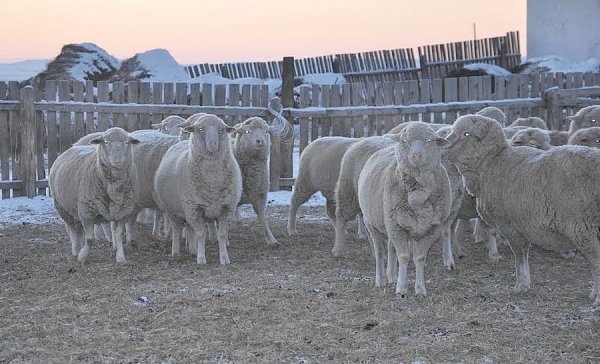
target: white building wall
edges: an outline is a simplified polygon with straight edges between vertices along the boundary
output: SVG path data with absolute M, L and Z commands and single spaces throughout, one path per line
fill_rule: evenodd
M 581 61 L 593 58 L 600 59 L 600 0 L 527 0 L 527 58 L 532 58 L 552 55 L 556 55 L 572 61 Z

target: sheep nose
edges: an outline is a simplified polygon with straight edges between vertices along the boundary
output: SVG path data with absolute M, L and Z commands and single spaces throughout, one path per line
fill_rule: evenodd
M 260 139 L 256 139 L 256 144 L 260 145 L 264 145 L 264 140 Z

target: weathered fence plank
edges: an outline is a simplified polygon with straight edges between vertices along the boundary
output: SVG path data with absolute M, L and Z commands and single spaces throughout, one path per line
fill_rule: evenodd
M 21 162 L 22 144 L 21 139 L 22 135 L 21 127 L 22 119 L 19 111 L 14 111 L 9 113 L 10 140 L 11 162 L 12 181 L 22 180 L 22 169 Z M 10 81 L 8 87 L 8 100 L 20 100 L 20 91 L 18 82 Z M 13 189 L 12 197 L 19 197 L 25 195 L 21 184 L 21 187 Z
M 0 179 L 7 182 L 10 178 L 10 142 L 9 111 L 0 111 Z M 0 101 L 7 100 L 7 92 L 8 88 L 6 82 L 0 80 Z M 2 199 L 10 198 L 10 189 L 2 189 Z

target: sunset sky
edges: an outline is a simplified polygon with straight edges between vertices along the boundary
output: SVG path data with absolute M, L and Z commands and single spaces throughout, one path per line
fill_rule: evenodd
M 473 22 L 479 38 L 503 35 L 509 31 L 520 30 L 521 52 L 525 53 L 526 0 L 370 0 L 366 1 L 352 0 L 173 0 L 167 1 L 133 0 L 0 0 L 0 62 L 55 58 L 64 44 L 93 42 L 121 60 L 153 48 L 166 48 L 180 64 L 201 63 L 280 60 L 286 55 L 298 58 L 330 54 L 413 47 L 473 39 Z

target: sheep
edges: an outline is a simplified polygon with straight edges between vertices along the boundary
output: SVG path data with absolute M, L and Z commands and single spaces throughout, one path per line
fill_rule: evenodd
M 600 226 L 600 211 L 597 207 L 600 196 L 600 188 L 594 182 L 600 179 L 600 172 L 597 167 L 600 162 L 600 150 L 578 146 L 562 146 L 543 151 L 532 148 L 510 148 L 499 124 L 491 119 L 475 115 L 467 115 L 457 119 L 452 128 L 452 132 L 447 138 L 451 143 L 446 152 L 450 160 L 456 164 L 464 178 L 468 192 L 477 197 L 477 210 L 484 221 L 493 223 L 508 240 L 516 262 L 516 283 L 514 288 L 515 292 L 524 292 L 530 289 L 531 284 L 528 259 L 529 250 L 532 243 L 551 250 L 564 251 L 576 248 L 584 254 L 592 269 L 593 284 L 591 299 L 600 304 L 600 239 L 598 233 Z M 505 182 L 508 177 L 511 183 Z
M 136 172 L 138 177 L 139 185 L 136 196 L 136 204 L 138 211 L 145 208 L 157 209 L 157 206 L 153 196 L 153 183 L 154 175 L 160 163 L 163 156 L 170 147 L 179 142 L 179 138 L 168 134 L 165 134 L 155 130 L 138 130 L 131 133 L 131 135 L 140 142 L 133 147 L 134 151 L 133 159 L 136 166 Z M 86 135 L 76 142 L 75 145 L 87 145 L 90 141 L 94 140 L 103 133 L 97 132 Z M 135 239 L 135 225 L 133 219 L 127 225 L 127 240 L 133 243 Z M 153 234 L 158 236 L 158 222 L 160 218 L 160 213 L 156 212 L 154 220 Z
M 404 122 L 397 125 L 393 128 L 389 130 L 386 134 L 397 134 L 399 133 L 406 127 L 410 124 L 414 122 L 415 121 L 406 121 L 408 122 Z M 449 125 L 448 124 L 434 123 L 424 123 L 428 126 L 435 131 L 436 131 Z
M 537 128 L 545 130 L 549 130 L 548 129 L 546 122 L 542 119 L 541 118 L 532 116 L 533 117 L 521 117 L 514 120 L 509 126 L 510 127 L 521 126 L 525 126 L 531 128 Z
M 186 127 L 185 131 L 191 134 L 190 139 L 176 144 L 169 149 L 164 156 L 155 175 L 154 182 L 155 199 L 160 209 L 166 213 L 172 223 L 172 255 L 180 254 L 180 242 L 182 226 L 185 221 L 194 231 L 193 242 L 197 242 L 197 265 L 206 265 L 205 245 L 206 241 L 206 223 L 216 222 L 220 261 L 220 265 L 228 265 L 230 262 L 227 250 L 228 243 L 228 225 L 234 215 L 242 195 L 242 177 L 240 168 L 233 154 L 228 134 L 235 129 L 228 127 L 223 120 L 215 115 L 208 114 L 197 117 L 192 125 Z
M 581 108 L 575 115 L 569 116 L 565 119 L 569 122 L 569 136 L 573 135 L 576 131 L 580 129 L 599 126 L 600 120 L 600 105 L 594 105 Z
M 267 196 L 269 188 L 269 160 L 271 144 L 270 137 L 273 129 L 266 121 L 259 117 L 251 117 L 243 122 L 235 125 L 233 134 L 232 143 L 233 154 L 239 165 L 242 175 L 243 190 L 239 205 L 251 203 L 262 227 L 266 242 L 268 246 L 278 246 L 279 244 L 273 235 L 266 220 L 265 213 L 267 201 Z
M 159 123 L 151 124 L 151 127 L 157 130 L 162 133 L 174 136 L 179 136 L 181 127 L 179 126 L 186 121 L 182 117 L 175 115 L 171 115 L 164 119 Z
M 123 238 L 125 224 L 136 212 L 135 197 L 139 188 L 132 146 L 140 142 L 121 128 L 114 127 L 109 129 L 90 141 L 91 145 L 71 147 L 58 157 L 50 169 L 49 184 L 56 209 L 63 220 L 72 245 L 72 254 L 84 263 L 88 255 L 91 243 L 94 239 L 94 224 L 99 223 L 112 222 L 112 234 L 113 244 L 116 248 L 116 263 L 124 263 Z
M 510 140 L 517 132 L 524 130 L 528 128 L 527 126 L 507 126 L 509 127 L 504 127 L 503 130 L 504 133 L 506 138 Z
M 366 163 L 360 174 L 358 184 L 358 200 L 375 253 L 376 263 L 375 286 L 380 287 L 386 284 L 386 278 L 383 274 L 383 244 L 388 241 L 395 251 L 399 267 L 395 292 L 403 297 L 407 294 L 407 268 L 411 253 L 416 270 L 415 295 L 426 296 L 424 273 L 426 256 L 431 245 L 442 238 L 451 209 L 451 197 L 450 183 L 445 169 L 441 163 L 441 147 L 449 142 L 438 136 L 432 129 L 418 121 L 408 126 L 399 134 L 387 135 L 395 142 L 395 146 L 385 148 L 373 154 Z
M 551 145 L 555 146 L 559 146 L 568 144 L 569 135 L 568 131 L 549 130 L 549 134 L 551 141 Z
M 513 146 L 526 146 L 531 147 L 542 150 L 547 150 L 552 148 L 550 136 L 547 130 L 540 129 L 535 127 L 531 127 L 533 128 L 529 128 L 517 131 L 511 138 L 510 143 Z
M 320 191 L 322 195 L 326 198 L 326 211 L 329 218 L 333 225 L 335 225 L 335 213 L 336 205 L 334 195 L 335 186 L 339 177 L 342 158 L 347 150 L 361 140 L 357 138 L 337 137 L 322 137 L 313 141 L 302 151 L 299 162 L 298 175 L 294 183 L 293 190 L 291 198 L 287 229 L 290 236 L 296 233 L 296 218 L 298 208 L 310 198 L 315 193 Z
M 590 127 L 588 128 L 580 129 L 575 132 L 569 137 L 568 142 L 569 145 L 580 145 L 597 148 L 600 148 L 600 127 Z
M 452 207 L 450 233 L 451 251 L 447 245 L 443 245 L 448 251 L 447 255 L 452 251 L 459 257 L 463 256 L 460 242 L 464 234 L 470 219 L 477 219 L 475 223 L 476 228 L 474 234 L 476 243 L 485 242 L 488 249 L 488 258 L 492 261 L 497 261 L 502 258 L 498 252 L 496 240 L 496 230 L 491 228 L 481 221 L 477 213 L 475 205 L 476 201 L 474 197 L 466 193 L 462 179 L 462 176 L 454 164 L 448 160 L 442 148 L 442 163 L 448 174 L 452 189 L 453 198 Z M 451 133 L 451 125 L 436 131 L 439 136 L 444 138 Z M 445 260 L 445 266 L 448 267 L 447 260 Z
M 507 120 L 506 114 L 500 109 L 496 107 L 492 106 L 489 106 L 482 109 L 475 114 L 480 115 L 488 117 L 493 119 L 497 121 L 504 127 L 506 126 Z
M 345 229 L 346 223 L 360 214 L 360 207 L 358 201 L 357 189 L 359 176 L 366 162 L 372 154 L 380 150 L 394 144 L 393 139 L 386 137 L 374 136 L 365 138 L 350 146 L 342 158 L 339 175 L 334 191 L 335 211 L 335 240 L 332 254 L 336 257 L 341 257 L 345 255 L 347 251 L 345 239 Z M 386 136 L 391 136 L 396 134 L 386 134 Z

